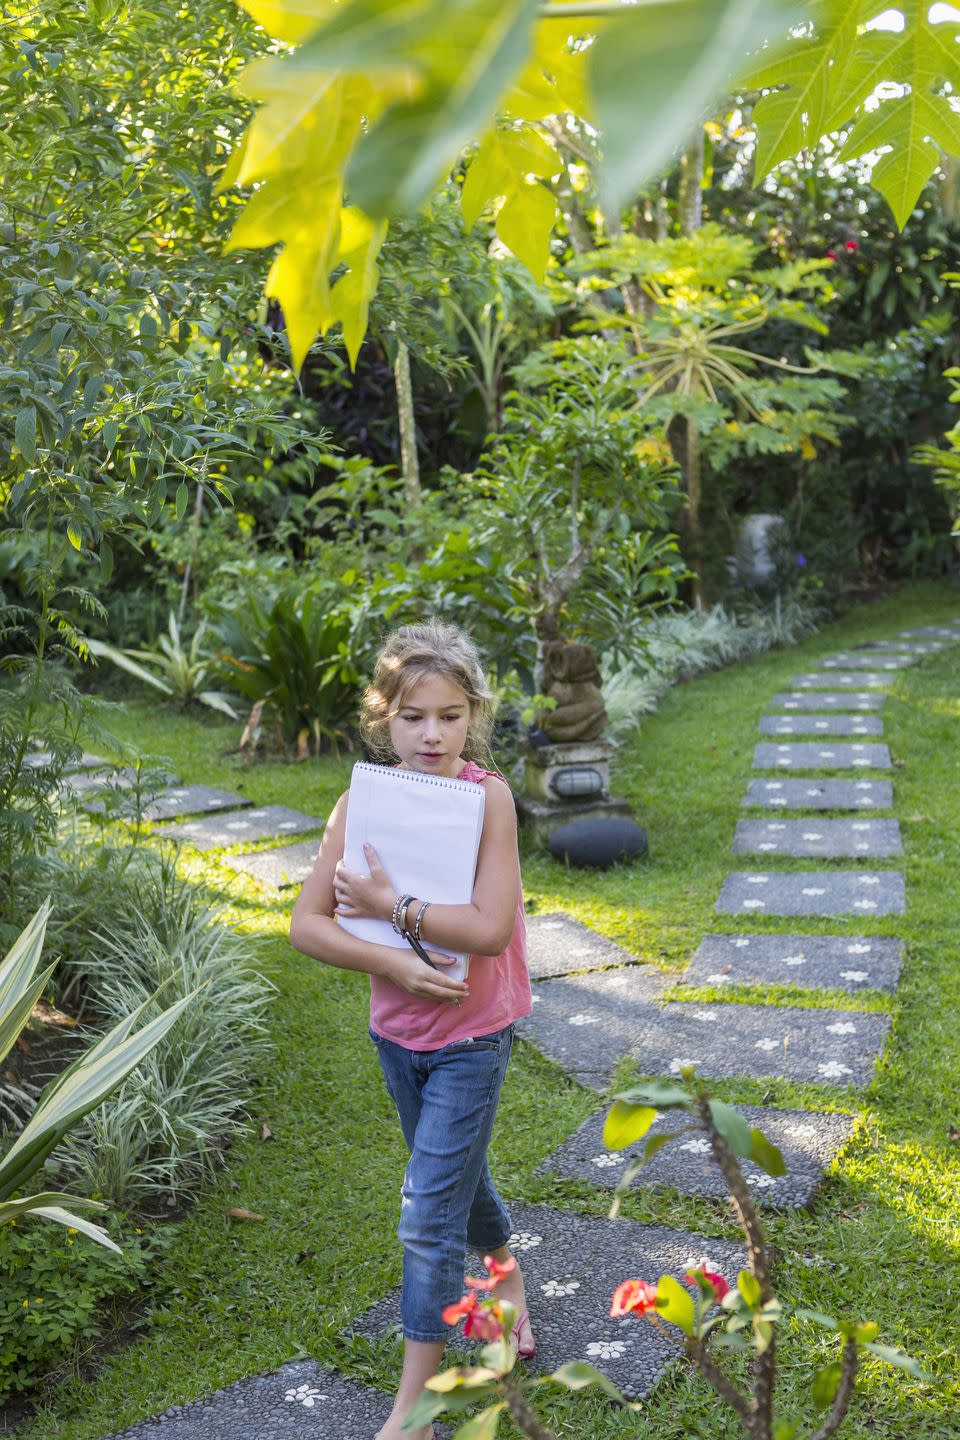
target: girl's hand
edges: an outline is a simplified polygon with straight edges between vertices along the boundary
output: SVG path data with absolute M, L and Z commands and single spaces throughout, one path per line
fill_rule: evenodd
M 366 843 L 363 848 L 369 868 L 369 874 L 348 870 L 342 859 L 337 863 L 334 875 L 334 891 L 337 902 L 335 913 L 352 918 L 391 919 L 397 893 L 386 874 L 373 847 Z
M 405 948 L 391 951 L 391 966 L 386 976 L 409 994 L 459 1005 L 470 996 L 467 984 L 430 968 L 412 951 Z M 428 950 L 429 957 L 437 966 L 448 966 L 454 964 L 454 957 Z

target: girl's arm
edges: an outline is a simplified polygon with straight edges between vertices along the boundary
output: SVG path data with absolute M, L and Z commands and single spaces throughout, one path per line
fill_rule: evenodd
M 515 805 L 508 786 L 499 780 L 484 780 L 485 797 L 484 820 L 472 899 L 469 905 L 430 904 L 422 922 L 421 937 L 425 943 L 478 955 L 499 956 L 507 947 L 514 931 L 520 894 L 520 872 Z M 370 874 L 362 875 L 337 864 L 333 880 L 337 914 L 391 920 L 397 893 L 379 863 L 375 850 L 366 848 Z M 431 896 L 414 897 L 407 909 L 407 925 L 412 925 L 420 905 Z
M 409 993 L 456 1003 L 468 996 L 468 986 L 430 968 L 410 949 L 376 945 L 348 933 L 333 917 L 337 902 L 334 890 L 334 872 L 343 855 L 348 794 L 343 794 L 337 803 L 325 829 L 317 860 L 296 901 L 291 921 L 290 938 L 292 945 L 301 952 L 338 967 L 386 976 Z M 430 954 L 436 964 L 453 964 L 448 956 Z

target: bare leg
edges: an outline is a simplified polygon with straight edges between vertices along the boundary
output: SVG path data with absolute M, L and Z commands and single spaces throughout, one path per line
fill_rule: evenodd
M 431 1342 L 421 1342 L 405 1339 L 402 1375 L 392 1412 L 382 1428 L 377 1433 L 376 1440 L 432 1440 L 434 1432 L 431 1425 L 408 1431 L 401 1430 L 402 1423 L 425 1387 L 425 1382 L 439 1370 L 445 1345 L 445 1341 Z
M 500 1281 L 495 1292 L 497 1296 L 508 1302 L 516 1308 L 519 1318 L 527 1307 L 523 1274 L 518 1261 L 514 1269 Z M 529 1319 L 526 1319 L 520 1329 L 518 1338 L 520 1347 L 528 1348 L 534 1341 Z M 501 1263 L 505 1263 L 512 1256 L 508 1245 L 504 1245 L 491 1252 L 492 1258 Z

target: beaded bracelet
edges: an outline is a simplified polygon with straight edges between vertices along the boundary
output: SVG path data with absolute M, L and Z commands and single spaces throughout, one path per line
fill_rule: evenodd
M 415 920 L 413 934 L 415 939 L 419 942 L 421 938 L 421 924 L 425 913 L 431 902 L 425 901 L 419 907 Z
M 394 907 L 391 921 L 393 930 L 399 935 L 405 935 L 405 914 L 407 908 L 414 897 L 411 895 L 402 895 L 398 894 Z M 404 923 L 400 924 L 402 916 Z

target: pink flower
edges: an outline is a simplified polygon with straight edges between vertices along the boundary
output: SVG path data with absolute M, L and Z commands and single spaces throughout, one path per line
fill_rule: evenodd
M 854 252 L 858 250 L 859 246 L 858 242 L 851 240 L 845 241 L 845 249 L 849 252 Z
M 631 1279 L 621 1283 L 614 1292 L 610 1314 L 613 1319 L 631 1313 L 644 1315 L 655 1309 L 657 1294 L 657 1286 L 637 1279 Z
M 469 1317 L 477 1308 L 479 1302 L 476 1294 L 472 1292 L 463 1296 L 459 1302 L 445 1307 L 442 1313 L 442 1320 L 449 1325 L 456 1325 L 463 1316 Z
M 696 1287 L 697 1281 L 696 1277 L 700 1276 L 713 1290 L 716 1301 L 720 1302 L 729 1293 L 730 1287 L 722 1275 L 702 1268 L 695 1271 L 687 1272 L 684 1277 L 685 1282 Z
M 503 1333 L 504 1327 L 502 1318 L 497 1312 L 498 1307 L 478 1307 L 471 1310 L 467 1316 L 464 1328 L 464 1335 L 468 1338 L 473 1338 L 487 1342 L 499 1339 Z
M 511 1256 L 506 1262 L 498 1262 L 491 1255 L 486 1255 L 483 1262 L 489 1274 L 482 1278 L 466 1277 L 466 1284 L 476 1290 L 493 1290 L 505 1276 L 512 1272 L 516 1266 L 516 1260 Z
M 828 260 L 836 261 L 837 257 L 836 253 L 832 250 L 828 250 L 825 254 L 825 258 L 830 259 Z

